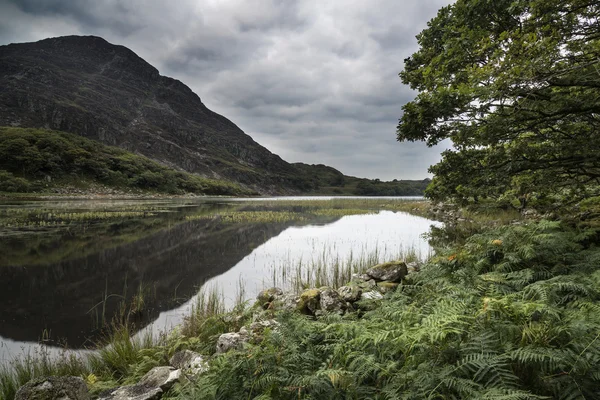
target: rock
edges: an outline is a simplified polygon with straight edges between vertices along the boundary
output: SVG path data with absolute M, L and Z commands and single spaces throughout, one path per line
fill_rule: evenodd
M 362 289 L 360 287 L 356 286 L 343 286 L 338 289 L 338 292 L 343 300 L 350 303 L 358 301 L 360 298 L 362 293 Z
M 308 289 L 303 292 L 300 296 L 300 298 L 297 304 L 297 310 L 306 314 L 313 315 L 318 310 L 320 297 L 320 291 L 317 289 Z
M 372 291 L 366 292 L 364 292 L 361 296 L 361 300 L 379 300 L 383 298 L 383 296 L 380 292 L 373 290 Z
M 327 288 L 321 291 L 320 296 L 319 304 L 322 311 L 330 312 L 334 312 L 342 314 L 346 308 L 346 302 L 335 289 Z
M 224 353 L 229 351 L 233 349 L 241 349 L 244 343 L 245 343 L 249 340 L 249 336 L 247 334 L 231 332 L 220 335 L 217 342 L 216 349 L 217 353 Z
M 263 290 L 257 295 L 257 301 L 263 308 L 267 308 L 265 306 L 272 302 L 279 297 L 283 295 L 282 289 L 275 287 Z
M 100 394 L 97 400 L 157 400 L 162 397 L 163 391 L 160 387 L 153 387 L 137 384 L 139 385 L 129 385 L 106 391 Z
M 241 335 L 248 336 L 261 334 L 264 330 L 268 328 L 273 329 L 277 329 L 280 324 L 275 320 L 266 320 L 254 322 L 247 326 L 242 327 L 239 332 Z
M 373 278 L 362 283 L 361 286 L 363 288 L 370 289 L 376 287 L 376 282 Z
M 372 267 L 366 272 L 369 276 L 378 281 L 385 281 L 400 282 L 407 274 L 407 265 L 402 261 L 393 261 L 390 262 L 379 264 Z
M 411 274 L 412 273 L 417 272 L 420 270 L 420 266 L 418 262 L 411 262 L 406 264 L 407 266 L 407 274 Z
M 137 384 L 150 387 L 160 387 L 164 391 L 168 390 L 173 384 L 179 380 L 181 374 L 181 370 L 168 366 L 161 366 L 152 368 L 146 375 L 145 374 L 142 378 Z
M 395 291 L 399 285 L 400 284 L 396 282 L 384 281 L 383 282 L 379 282 L 377 286 L 380 292 L 380 293 L 384 294 L 393 291 Z
M 351 280 L 356 282 L 367 281 L 371 279 L 371 278 L 369 275 L 365 274 L 358 274 L 356 273 L 351 275 Z
M 198 375 L 207 371 L 209 367 L 207 362 L 204 357 L 200 354 L 196 352 L 188 350 L 184 350 L 178 352 L 173 355 L 169 361 L 170 365 L 175 368 L 181 369 L 184 374 L 193 375 L 193 376 Z
M 87 400 L 91 399 L 88 389 L 83 379 L 73 376 L 55 377 L 51 377 L 39 378 L 32 380 L 20 388 L 15 395 L 15 400 Z
M 271 304 L 275 309 L 287 310 L 289 311 L 296 310 L 300 297 L 292 294 L 285 294 L 279 297 L 274 300 Z

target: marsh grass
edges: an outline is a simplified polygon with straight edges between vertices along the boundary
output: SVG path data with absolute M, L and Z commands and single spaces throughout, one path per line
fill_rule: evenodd
M 371 267 L 381 262 L 395 260 L 402 260 L 406 262 L 425 261 L 431 254 L 421 254 L 415 247 L 401 248 L 391 251 L 377 247 L 368 251 L 364 249 L 358 254 L 351 252 L 347 257 L 343 257 L 333 251 L 332 246 L 324 246 L 320 252 L 315 252 L 316 256 L 309 260 L 300 259 L 283 261 L 271 267 L 271 280 L 270 285 L 298 292 L 308 288 L 317 288 L 325 286 L 336 288 L 346 285 L 352 280 L 354 274 L 361 274 Z
M 230 310 L 226 305 L 226 300 L 223 292 L 219 286 L 202 287 L 197 296 L 190 312 L 185 318 L 179 332 L 184 338 L 194 338 L 188 345 L 195 350 L 205 354 L 211 354 L 215 352 L 216 342 L 219 335 L 228 332 L 237 332 L 250 317 L 248 303 L 245 299 L 244 283 L 241 278 L 238 283 L 239 287 L 235 305 Z
M 308 219 L 303 214 L 287 211 L 235 211 L 237 212 L 210 214 L 186 216 L 186 220 L 211 219 L 218 218 L 225 223 L 265 223 L 269 222 L 271 223 L 293 221 L 305 221 Z
M 41 346 L 33 352 L 26 354 L 22 357 L 14 359 L 7 364 L 0 366 L 0 399 L 7 400 L 14 398 L 16 392 L 20 387 L 34 378 L 53 375 L 57 376 L 62 375 L 84 376 L 90 373 L 91 370 L 86 358 L 77 355 L 70 351 L 64 350 L 60 353 L 58 357 L 50 355 L 46 348 Z
M 86 223 L 109 220 L 122 220 L 134 218 L 156 217 L 155 213 L 143 211 L 98 211 L 76 212 L 57 212 L 54 210 L 35 210 L 37 211 L 20 214 L 14 213 L 14 215 L 4 218 L 0 214 L 0 225 L 11 228 L 32 227 L 60 226 L 69 225 L 73 223 Z

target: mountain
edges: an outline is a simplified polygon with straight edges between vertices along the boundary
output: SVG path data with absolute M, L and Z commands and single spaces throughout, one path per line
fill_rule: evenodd
M 297 189 L 298 185 L 295 168 L 257 143 L 228 119 L 208 109 L 191 89 L 179 81 L 159 74 L 158 70 L 125 47 L 111 44 L 99 37 L 68 36 L 48 39 L 33 43 L 11 44 L 0 48 L 0 125 L 38 128 L 42 127 L 74 133 L 148 157 L 167 165 L 212 178 L 232 180 L 265 192 L 276 192 L 280 189 Z
M 344 174 L 330 167 L 288 163 L 259 144 L 228 119 L 208 109 L 191 89 L 178 80 L 160 75 L 159 71 L 126 47 L 114 45 L 99 37 L 89 36 L 68 36 L 47 39 L 32 43 L 11 44 L 0 47 L 0 126 L 28 128 L 43 128 L 72 133 L 146 157 L 177 170 L 190 172 L 207 178 L 231 181 L 253 191 L 266 194 L 307 193 L 340 194 L 358 194 L 355 182 L 343 190 Z M 419 190 L 419 195 L 426 185 L 417 183 Z

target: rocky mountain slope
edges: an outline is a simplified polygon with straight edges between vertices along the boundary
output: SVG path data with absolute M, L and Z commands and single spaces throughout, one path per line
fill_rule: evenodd
M 290 164 L 260 145 L 228 119 L 208 109 L 191 89 L 178 80 L 160 75 L 158 70 L 127 48 L 109 43 L 102 38 L 91 36 L 67 36 L 42 40 L 38 42 L 0 46 L 0 126 L 32 128 L 45 128 L 73 133 L 148 157 L 167 166 L 197 174 L 205 178 L 220 179 L 237 183 L 252 191 L 268 194 L 304 193 L 337 194 L 370 194 L 357 191 L 357 178 L 350 179 L 337 170 L 322 165 Z M 427 184 L 420 181 L 402 181 L 394 187 L 405 185 L 411 187 L 384 192 L 390 194 L 421 194 Z
M 257 143 L 228 119 L 208 109 L 191 89 L 179 81 L 159 74 L 158 70 L 125 47 L 111 44 L 99 37 L 68 36 L 48 39 L 33 43 L 11 44 L 0 48 L 0 126 L 42 127 L 71 132 L 144 155 L 167 165 L 180 168 L 206 177 L 232 180 L 265 192 L 292 191 L 299 186 L 295 168 Z

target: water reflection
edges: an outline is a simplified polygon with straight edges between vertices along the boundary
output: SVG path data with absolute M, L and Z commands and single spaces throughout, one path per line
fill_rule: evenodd
M 202 284 L 217 285 L 223 290 L 230 305 L 237 294 L 240 276 L 244 284 L 246 298 L 253 298 L 260 289 L 271 284 L 278 270 L 301 260 L 310 262 L 318 258 L 357 257 L 377 251 L 381 260 L 396 256 L 403 248 L 413 248 L 424 256 L 430 249 L 420 234 L 428 231 L 432 221 L 398 212 L 382 211 L 377 214 L 344 216 L 323 216 L 307 220 L 272 223 L 224 223 L 219 219 L 186 220 L 186 216 L 228 210 L 253 209 L 257 207 L 220 199 L 206 202 L 153 202 L 142 205 L 154 209 L 152 216 L 86 226 L 85 231 L 54 227 L 25 231 L 18 235 L 3 235 L 3 247 L 6 251 L 0 257 L 0 362 L 6 361 L 9 356 L 35 345 L 45 331 L 53 340 L 48 344 L 57 345 L 64 341 L 72 348 L 91 346 L 101 333 L 100 326 L 118 314 L 123 301 L 129 304 L 141 289 L 144 294 L 143 311 L 134 316 L 136 326 L 154 331 L 168 329 L 179 323 L 193 303 L 194 298 Z M 99 210 L 123 206 L 123 204 L 82 203 L 43 204 L 44 209 Z M 42 205 L 14 204 L 10 207 L 39 209 Z M 276 284 L 285 286 L 281 279 Z

